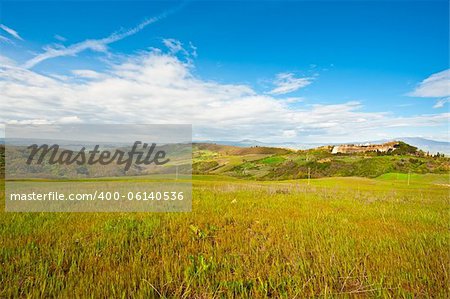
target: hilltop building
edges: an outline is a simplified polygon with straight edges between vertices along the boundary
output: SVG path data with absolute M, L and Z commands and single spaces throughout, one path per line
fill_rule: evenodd
M 389 142 L 381 144 L 368 144 L 370 143 L 362 144 L 354 144 L 338 145 L 333 147 L 331 153 L 334 154 L 342 153 L 347 154 L 355 153 L 374 152 L 388 152 L 389 150 L 393 150 L 398 147 L 399 143 L 400 142 L 394 141 L 393 142 Z

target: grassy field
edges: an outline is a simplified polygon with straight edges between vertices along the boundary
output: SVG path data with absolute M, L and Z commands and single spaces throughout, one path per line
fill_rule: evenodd
M 283 297 L 288 298 L 354 296 L 381 297 L 425 297 L 444 298 L 450 295 L 449 261 L 449 175 L 411 175 L 409 186 L 406 174 L 387 174 L 375 179 L 361 178 L 332 178 L 301 180 L 271 182 L 230 179 L 224 176 L 193 176 L 193 213 L 4 213 L 4 195 L 1 199 L 0 236 L 0 298 L 17 297 L 57 297 L 68 298 L 87 297 L 98 298 L 163 297 L 180 298 Z M 268 159 L 263 163 L 276 164 L 282 160 Z

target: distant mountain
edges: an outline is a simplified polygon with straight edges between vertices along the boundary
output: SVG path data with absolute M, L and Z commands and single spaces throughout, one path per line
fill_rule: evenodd
M 297 149 L 297 143 L 292 142 L 280 143 L 276 143 L 262 142 L 257 140 L 249 139 L 243 139 L 245 140 L 235 141 L 230 141 L 212 140 L 208 140 L 194 141 L 194 143 L 207 143 L 225 145 L 244 147 L 260 146 L 269 147 L 281 147 L 293 149 Z
M 445 155 L 450 155 L 450 142 L 438 141 L 431 140 L 418 137 L 399 137 L 401 138 L 396 138 L 396 140 L 405 142 L 406 143 L 416 147 L 426 152 L 430 152 L 432 154 L 438 153 L 436 152 L 447 154 Z

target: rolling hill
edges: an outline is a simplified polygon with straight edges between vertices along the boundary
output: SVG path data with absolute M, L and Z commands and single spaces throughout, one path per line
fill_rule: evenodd
M 390 172 L 405 173 L 447 173 L 450 169 L 450 159 L 445 157 L 429 155 L 406 143 L 400 142 L 401 147 L 385 153 L 377 152 L 371 152 L 344 154 L 343 153 L 335 154 L 331 153 L 333 146 L 324 146 L 307 150 L 293 150 L 258 146 L 252 147 L 239 147 L 227 145 L 209 144 L 194 144 L 193 153 L 193 174 L 219 174 L 242 178 L 262 180 L 281 180 L 290 179 L 330 177 L 358 176 L 363 177 L 376 177 Z
M 392 139 L 375 140 L 369 141 L 359 141 L 347 142 L 349 143 L 360 144 L 365 143 L 376 144 L 383 143 L 395 140 L 398 141 L 402 141 L 415 147 L 431 154 L 442 153 L 450 156 L 450 142 L 442 141 L 438 141 L 417 137 L 399 137 Z M 197 143 L 204 143 L 233 146 L 242 147 L 271 147 L 286 148 L 296 150 L 302 150 L 311 149 L 323 146 L 332 145 L 337 145 L 340 143 L 296 143 L 292 142 L 280 143 L 267 143 L 249 139 L 245 139 L 240 141 L 200 141 Z
M 441 155 L 431 155 L 403 142 L 398 142 L 399 146 L 394 150 L 386 152 L 375 151 L 369 152 L 343 153 L 333 154 L 331 145 L 305 150 L 300 150 L 263 146 L 241 147 L 236 146 L 205 143 L 192 143 L 192 174 L 224 175 L 237 178 L 259 180 L 279 180 L 330 177 L 347 177 L 351 176 L 368 177 L 376 177 L 388 173 L 416 173 L 420 174 L 435 173 L 448 173 L 450 169 L 450 159 Z M 142 175 L 153 173 L 151 168 L 138 166 L 132 167 L 126 174 L 115 163 L 101 168 L 94 166 L 84 167 L 82 172 L 79 168 L 55 165 L 42 166 L 47 172 L 56 173 L 64 177 Z M 181 160 L 176 163 L 179 172 L 190 173 L 188 160 Z M 4 159 L 3 146 L 0 146 L 0 172 L 4 174 Z M 164 173 L 174 173 L 174 168 L 166 167 Z M 18 166 L 19 171 L 23 166 Z

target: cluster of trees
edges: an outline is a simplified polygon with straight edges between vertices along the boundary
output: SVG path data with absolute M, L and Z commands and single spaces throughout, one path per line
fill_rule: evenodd
M 432 157 L 436 157 L 437 158 L 441 157 L 445 157 L 445 155 L 446 154 L 442 153 L 437 152 L 434 156 L 433 154 Z M 429 152 L 427 152 L 427 155 L 430 156 Z
M 412 155 L 422 157 L 427 157 L 442 158 L 446 157 L 444 153 L 440 153 L 438 152 L 435 154 L 431 154 L 418 149 L 419 148 L 410 145 L 403 142 L 399 142 L 398 146 L 396 146 L 394 150 L 390 150 L 387 152 L 383 152 L 377 151 L 377 156 L 390 155 Z

